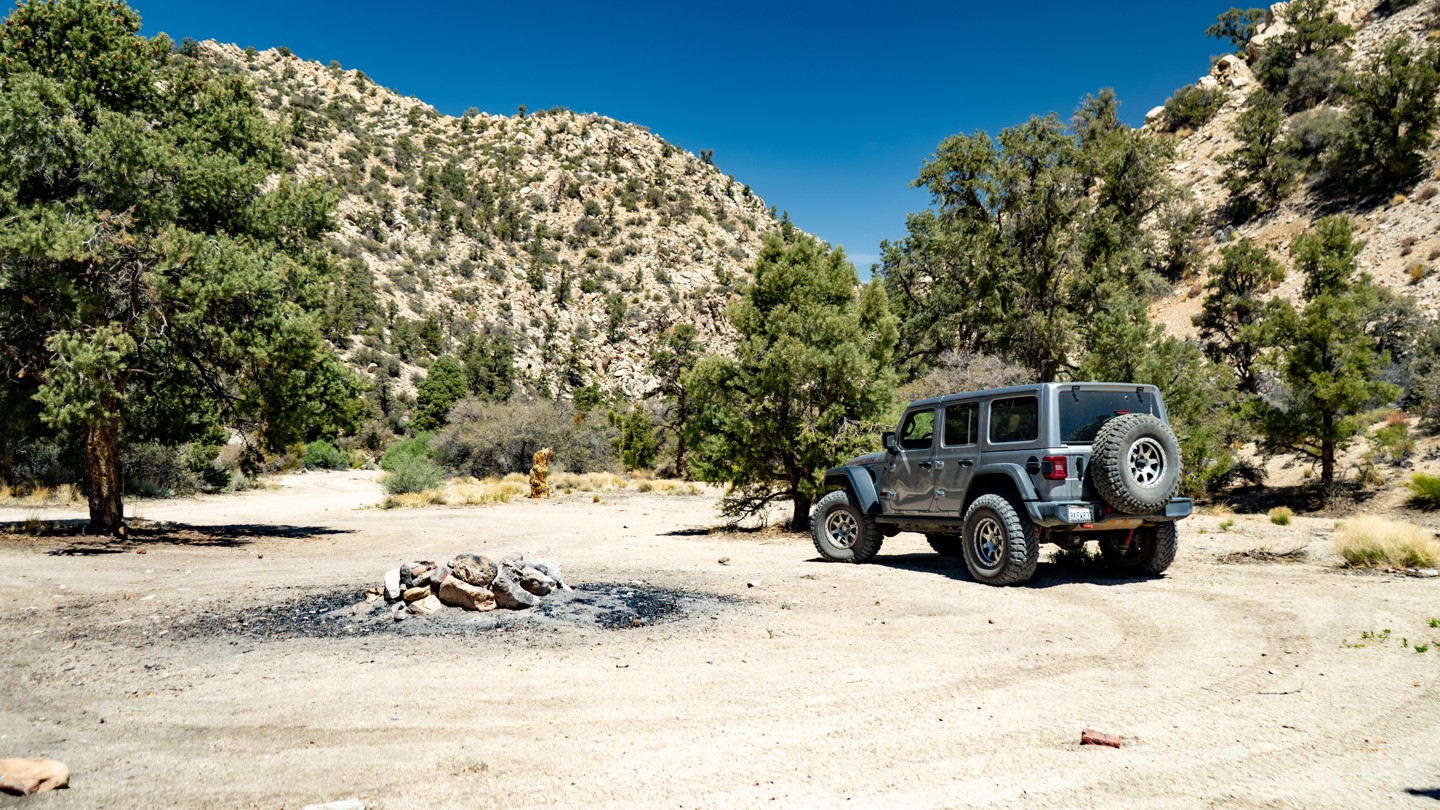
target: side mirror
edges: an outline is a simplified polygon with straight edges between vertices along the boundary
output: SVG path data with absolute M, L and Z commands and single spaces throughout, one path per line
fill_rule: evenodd
M 896 439 L 896 434 L 892 431 L 885 431 L 881 436 L 883 446 L 888 453 L 897 453 L 899 448 Z

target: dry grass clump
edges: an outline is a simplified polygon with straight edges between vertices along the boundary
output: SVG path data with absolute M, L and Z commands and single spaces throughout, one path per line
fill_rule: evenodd
M 701 493 L 701 489 L 693 482 L 667 479 L 645 480 L 637 484 L 637 491 L 644 493 L 652 492 L 657 494 L 670 495 L 696 495 Z
M 626 481 L 617 474 L 606 472 L 576 473 L 563 472 L 550 477 L 549 482 L 553 490 L 563 491 L 600 492 L 626 488 Z
M 85 497 L 78 487 L 67 483 L 53 487 L 42 484 L 35 484 L 16 486 L 0 481 L 0 502 L 9 501 L 16 501 L 28 506 L 62 505 L 83 501 Z
M 518 496 L 521 496 L 529 492 L 528 482 L 523 475 L 513 474 L 501 479 L 489 478 L 482 480 L 471 479 L 453 482 L 446 488 L 443 502 L 452 505 L 483 505 L 505 503 Z
M 1268 516 L 1272 524 L 1283 526 L 1289 525 L 1294 516 L 1294 512 L 1289 507 L 1283 506 L 1277 506 L 1269 511 Z
M 1440 542 L 1431 531 L 1417 525 L 1374 516 L 1361 516 L 1336 523 L 1334 541 L 1335 549 L 1347 567 L 1360 568 L 1428 568 L 1435 567 L 1440 558 Z
M 417 508 L 434 505 L 443 505 L 447 503 L 445 493 L 440 489 L 432 489 L 427 491 L 388 495 L 381 505 L 385 509 L 404 508 Z

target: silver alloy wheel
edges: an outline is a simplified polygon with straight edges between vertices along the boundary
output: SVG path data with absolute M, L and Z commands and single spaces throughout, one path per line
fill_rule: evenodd
M 1003 527 L 996 518 L 987 515 L 978 522 L 974 529 L 973 544 L 976 557 L 980 566 L 987 570 L 997 567 L 1001 561 L 1005 545 L 1005 535 Z
M 841 549 L 849 549 L 854 547 L 859 536 L 859 526 L 854 516 L 844 509 L 836 509 L 826 518 L 826 529 L 834 546 Z
M 1165 450 L 1156 439 L 1144 437 L 1139 439 L 1131 446 L 1128 459 L 1131 476 L 1140 487 L 1153 488 L 1163 478 L 1167 461 Z

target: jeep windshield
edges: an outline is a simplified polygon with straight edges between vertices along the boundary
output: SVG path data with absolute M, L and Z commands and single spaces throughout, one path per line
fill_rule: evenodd
M 1146 413 L 1158 416 L 1156 412 L 1156 396 L 1150 391 L 1138 392 L 1132 389 L 1127 391 L 1065 390 L 1057 391 L 1061 441 L 1065 444 L 1091 444 L 1100 427 L 1109 419 L 1125 413 Z

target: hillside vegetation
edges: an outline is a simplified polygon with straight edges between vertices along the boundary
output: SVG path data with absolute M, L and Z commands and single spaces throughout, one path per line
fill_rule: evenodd
M 133 11 L 99 0 L 22 3 L 5 22 L 0 137 L 11 157 L 1 190 L 0 321 L 6 368 L 0 478 L 22 489 L 84 480 L 98 529 L 119 528 L 119 494 L 244 485 L 257 470 L 381 461 L 393 493 L 433 487 L 447 475 L 499 476 L 528 469 L 532 452 L 549 445 L 560 468 L 658 470 L 729 486 L 726 510 L 739 517 L 786 498 L 800 527 L 825 467 L 864 447 L 909 397 L 1046 379 L 1122 379 L 1160 386 L 1185 453 L 1183 492 L 1205 500 L 1263 484 L 1276 459 L 1300 461 L 1316 484 L 1291 499 L 1301 506 L 1330 503 L 1411 471 L 1440 421 L 1437 150 L 1440 2 L 1308 0 L 1224 14 L 1210 32 L 1235 49 L 1134 129 L 1121 123 L 1113 91 L 1087 95 L 1070 116 L 1049 113 L 998 133 L 955 134 L 939 144 L 916 178 L 932 205 L 908 217 L 906 238 L 885 245 L 874 282 L 862 285 L 843 254 L 779 218 L 741 182 L 640 127 L 567 110 L 450 116 L 377 86 L 360 71 L 305 61 L 287 51 L 142 37 Z M 47 310 L 77 315 L 36 320 L 37 300 L 60 302 Z

